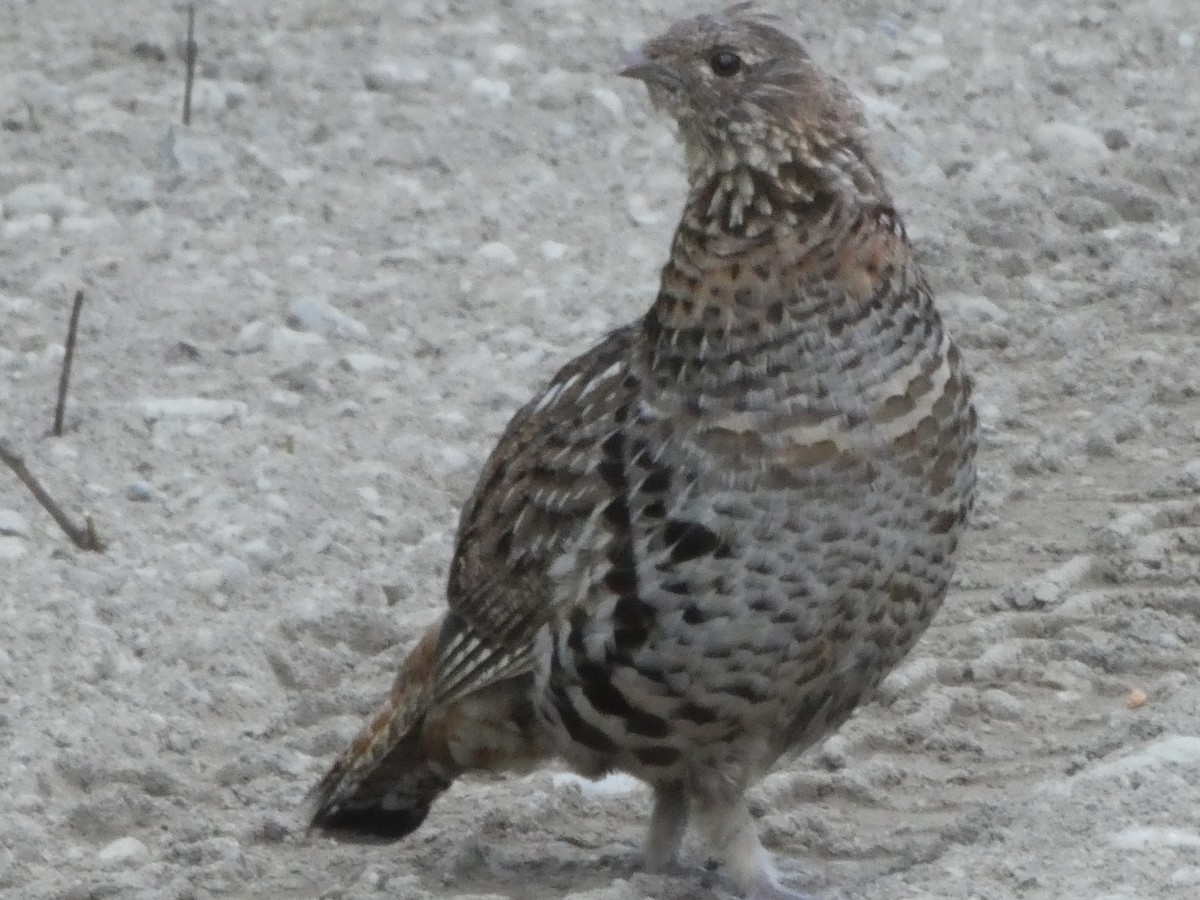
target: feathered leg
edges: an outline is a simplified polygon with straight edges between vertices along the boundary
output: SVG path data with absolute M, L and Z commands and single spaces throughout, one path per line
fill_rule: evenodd
M 659 872 L 669 869 L 676 861 L 686 829 L 688 814 L 688 802 L 680 784 L 655 785 L 655 803 L 644 847 L 644 864 L 648 871 Z
M 694 800 L 693 820 L 701 836 L 723 864 L 726 875 L 747 900 L 812 900 L 811 896 L 788 889 L 780 884 L 770 855 L 762 845 L 744 797 L 740 796 L 733 800 L 707 798 Z

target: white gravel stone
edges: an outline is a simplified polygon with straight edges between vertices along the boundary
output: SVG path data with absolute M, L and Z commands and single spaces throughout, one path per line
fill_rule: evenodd
M 1150 826 L 1131 826 L 1113 835 L 1111 839 L 1112 844 L 1120 849 L 1131 850 L 1189 849 L 1200 849 L 1200 833 L 1181 829 Z
M 401 62 L 380 62 L 373 65 L 363 76 L 364 87 L 371 91 L 389 93 L 402 93 L 407 89 L 423 85 L 430 81 L 431 75 L 427 67 L 415 61 L 408 60 Z
M 9 561 L 16 560 L 24 556 L 28 552 L 25 541 L 21 538 L 9 536 L 0 536 L 0 561 Z
M 240 329 L 234 343 L 234 351 L 241 353 L 249 353 L 264 350 L 269 346 L 271 335 L 271 329 L 268 324 L 260 320 L 256 320 L 249 323 Z
M 596 102 L 608 112 L 617 120 L 623 119 L 625 112 L 624 103 L 618 94 L 610 88 L 604 87 L 597 87 L 592 90 L 592 95 Z
M 140 406 L 142 416 L 149 425 L 161 420 L 173 418 L 191 420 L 211 421 L 226 423 L 243 417 L 247 414 L 249 407 L 245 402 L 236 400 L 225 400 L 197 397 L 181 397 L 177 398 L 154 398 L 141 401 Z
M 1034 131 L 1033 142 L 1035 150 L 1041 158 L 1049 158 L 1060 161 L 1064 164 L 1085 163 L 1096 165 L 1111 155 L 1101 135 L 1085 126 L 1063 121 L 1041 123 Z
M 939 298 L 939 305 L 948 310 L 952 310 L 966 325 L 1004 322 L 1009 315 L 999 306 L 984 296 L 953 292 L 947 292 Z
M 905 79 L 910 84 L 923 81 L 933 75 L 943 72 L 951 68 L 951 61 L 942 55 L 931 54 L 918 57 L 910 62 L 905 71 Z
M 145 210 L 154 205 L 156 200 L 156 191 L 154 179 L 147 175 L 132 174 L 123 176 L 116 182 L 111 200 L 115 209 L 122 212 L 135 213 Z
M 501 43 L 492 46 L 487 53 L 497 65 L 508 67 L 524 67 L 528 61 L 528 54 L 524 47 L 512 43 Z
M 510 101 L 512 97 L 512 89 L 508 82 L 501 79 L 478 76 L 471 80 L 470 88 L 473 93 L 482 97 L 497 106 L 502 105 Z
M 570 788 L 575 789 L 585 796 L 596 797 L 617 797 L 646 792 L 646 787 L 642 781 L 623 773 L 611 773 L 599 779 L 585 778 L 569 772 L 559 772 L 552 775 L 552 783 L 557 789 Z
M 0 536 L 9 536 L 25 538 L 30 537 L 30 526 L 24 516 L 14 510 L 0 509 Z
M 999 689 L 988 689 L 980 697 L 980 705 L 984 712 L 993 718 L 1005 720 L 1015 720 L 1021 718 L 1023 711 L 1022 705 L 1020 701 L 1007 692 Z
M 270 393 L 267 398 L 267 405 L 279 411 L 291 411 L 300 407 L 303 402 L 303 395 L 294 391 L 286 390 L 275 390 Z
M 185 586 L 196 593 L 205 596 L 210 595 L 222 588 L 225 578 L 225 572 L 220 567 L 213 567 L 187 573 L 183 576 L 183 582 Z
M 893 702 L 901 697 L 917 693 L 935 681 L 938 670 L 938 660 L 931 657 L 915 657 L 909 659 L 885 678 L 878 691 L 880 698 L 886 702 Z
M 664 212 L 652 208 L 647 198 L 641 194 L 635 193 L 630 195 L 627 200 L 627 209 L 630 219 L 639 226 L 655 226 L 661 224 L 665 219 Z
M 344 369 L 357 375 L 374 375 L 396 370 L 400 366 L 394 361 L 372 353 L 362 352 L 358 353 L 347 354 L 341 359 L 341 364 Z
M 1111 759 L 1107 759 L 1081 772 L 1077 778 L 1096 779 L 1106 779 L 1115 778 L 1137 772 L 1150 772 L 1172 766 L 1193 768 L 1200 764 L 1200 736 L 1176 734 L 1162 737 L 1134 752 Z
M 906 79 L 905 72 L 899 67 L 892 65 L 881 65 L 875 67 L 871 73 L 871 83 L 879 91 L 887 93 L 898 91 L 904 84 Z
M 222 574 L 222 585 L 226 587 L 235 586 L 249 579 L 251 572 L 250 568 L 245 561 L 235 556 L 226 554 L 220 558 L 219 567 Z
M 1028 608 L 1034 606 L 1048 606 L 1060 603 L 1067 593 L 1078 586 L 1095 568 L 1095 559 L 1089 555 L 1078 555 L 1057 566 L 1038 577 L 1008 590 L 1002 596 L 1003 601 L 1018 608 Z
M 292 301 L 288 308 L 286 320 L 288 325 L 297 330 L 315 333 L 322 336 L 357 341 L 367 341 L 371 334 L 363 323 L 338 309 L 329 302 L 316 297 L 303 297 Z
M 61 185 L 50 182 L 36 182 L 22 185 L 8 192 L 3 199 L 4 217 L 10 219 L 25 219 L 41 215 L 49 217 L 52 222 L 57 222 L 70 215 L 80 215 L 86 208 L 86 204 L 79 200 L 68 196 Z
M 201 182 L 212 179 L 231 168 L 234 162 L 230 153 L 219 141 L 182 127 L 171 124 L 159 145 L 158 165 L 162 170 L 184 179 Z
M 241 555 L 247 563 L 261 571 L 269 571 L 277 565 L 280 557 L 279 551 L 264 538 L 258 538 L 243 545 L 241 549 Z
M 127 836 L 113 841 L 101 849 L 97 855 L 101 861 L 112 864 L 134 862 L 147 856 L 149 851 L 145 844 L 135 837 Z
M 480 246 L 476 252 L 476 256 L 481 260 L 507 268 L 515 268 L 518 263 L 518 257 L 514 250 L 506 244 L 501 242 L 489 242 Z

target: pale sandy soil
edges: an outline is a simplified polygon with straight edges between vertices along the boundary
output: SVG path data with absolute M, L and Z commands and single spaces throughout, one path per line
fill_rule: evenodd
M 658 30 L 690 3 L 214 1 L 200 10 L 201 66 L 192 128 L 180 127 L 182 15 L 168 3 L 2 0 L 0 29 L 0 429 L 71 510 L 91 513 L 110 548 L 103 556 L 76 552 L 17 481 L 0 469 L 0 895 L 16 898 L 564 898 L 580 900 L 723 897 L 719 883 L 641 875 L 634 864 L 647 809 L 643 790 L 621 779 L 587 786 L 555 772 L 458 784 L 410 841 L 390 847 L 341 846 L 301 835 L 301 798 L 386 685 L 405 645 L 438 611 L 456 512 L 498 430 L 557 365 L 648 305 L 682 193 L 677 147 L 638 86 L 612 76 L 617 44 Z M 1188 898 L 1200 896 L 1200 118 L 1195 0 L 901 4 L 852 1 L 772 6 L 866 99 L 898 202 L 976 375 L 986 430 L 980 510 L 948 605 L 908 664 L 838 737 L 766 781 L 756 795 L 765 836 L 790 882 L 829 898 Z M 71 293 L 87 290 L 66 436 L 47 437 Z

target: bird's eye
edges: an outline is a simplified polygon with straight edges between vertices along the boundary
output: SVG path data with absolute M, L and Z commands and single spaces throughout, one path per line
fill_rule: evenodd
M 718 76 L 724 78 L 732 77 L 741 70 L 743 62 L 740 56 L 732 50 L 722 49 L 713 52 L 709 60 L 712 71 Z

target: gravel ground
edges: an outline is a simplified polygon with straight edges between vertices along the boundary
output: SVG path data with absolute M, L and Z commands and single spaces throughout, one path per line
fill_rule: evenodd
M 392 847 L 345 846 L 303 835 L 301 799 L 388 683 L 405 645 L 438 613 L 457 511 L 501 426 L 557 365 L 648 306 L 684 188 L 673 134 L 636 85 L 613 77 L 617 44 L 658 31 L 689 3 L 222 1 L 199 8 L 200 61 L 191 128 L 181 127 L 183 14 L 169 3 L 6 0 L 0 4 L 0 430 L 74 515 L 90 514 L 109 548 L 101 555 L 78 552 L 8 471 L 0 472 L 0 895 L 17 898 L 328 898 L 664 900 L 726 896 L 702 874 L 662 880 L 636 870 L 647 792 L 626 777 L 586 783 L 562 771 L 459 783 L 410 840 Z M 838 4 L 771 5 L 867 102 L 881 163 L 977 379 L 985 434 L 980 507 L 948 605 L 911 659 L 838 736 L 763 784 L 756 794 L 764 836 L 791 883 L 827 898 L 1192 898 L 1200 895 L 1200 218 L 1200 57 L 1194 0 L 910 4 L 847 0 Z M 66 434 L 48 437 L 71 297 L 86 290 Z

